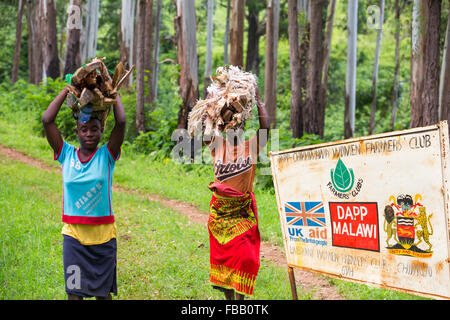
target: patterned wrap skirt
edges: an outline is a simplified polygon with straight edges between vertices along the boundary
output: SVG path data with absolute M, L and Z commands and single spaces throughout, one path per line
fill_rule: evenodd
M 232 289 L 241 294 L 252 296 L 256 279 L 260 264 L 260 235 L 258 227 L 258 221 L 256 204 L 253 192 L 249 193 L 243 194 L 238 191 L 231 192 L 229 197 L 223 196 L 223 189 L 220 196 L 214 191 L 210 204 L 210 214 L 208 222 L 208 226 L 210 243 L 210 281 L 214 287 Z

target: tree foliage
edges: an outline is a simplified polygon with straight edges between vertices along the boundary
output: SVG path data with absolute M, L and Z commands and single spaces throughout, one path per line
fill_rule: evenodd
M 332 141 L 344 138 L 344 117 L 347 40 L 347 1 L 337 1 L 334 22 L 330 56 L 323 139 L 317 140 L 317 136 L 309 136 L 305 139 L 294 139 L 290 128 L 291 88 L 288 31 L 288 9 L 287 0 L 280 0 L 280 9 L 276 94 L 276 114 L 280 140 L 280 148 L 321 141 Z M 177 64 L 177 49 L 174 33 L 175 1 L 163 0 L 161 15 L 158 95 L 154 103 L 145 105 L 147 134 L 136 139 L 135 116 L 134 112 L 136 104 L 135 87 L 122 92 L 127 112 L 127 143 L 136 145 L 136 150 L 168 157 L 174 143 L 171 139 L 171 131 L 176 127 L 178 110 L 181 103 L 179 81 L 180 68 Z M 358 42 L 356 87 L 355 136 L 369 135 L 371 106 L 373 94 L 372 76 L 378 30 L 370 27 L 367 22 L 370 18 L 369 6 L 378 4 L 379 0 L 359 0 L 358 21 Z M 374 133 L 391 131 L 390 125 L 395 64 L 395 33 L 396 27 L 394 1 L 386 1 L 385 15 L 379 65 Z M 394 129 L 407 129 L 410 124 L 411 41 L 412 0 L 403 0 L 407 2 L 400 16 L 398 111 Z M 100 4 L 97 57 L 106 57 L 105 63 L 111 71 L 120 59 L 120 1 L 102 0 Z M 9 91 L 5 84 L 9 83 L 13 64 L 17 7 L 16 1 L 2 1 L 0 21 L 2 28 L 0 32 L 0 80 L 3 84 L 2 95 Z M 215 0 L 212 60 L 212 71 L 224 64 L 224 38 L 226 26 L 227 0 Z M 205 73 L 207 0 L 195 0 L 198 65 L 199 80 Z M 23 90 L 28 77 L 28 55 L 27 46 L 29 38 L 24 15 L 18 76 L 22 81 L 12 90 Z M 56 0 L 58 53 L 60 60 L 64 60 L 67 1 Z M 259 37 L 259 69 L 258 84 L 261 89 L 265 87 L 266 35 Z M 440 32 L 441 52 L 443 47 L 450 5 L 448 1 L 442 1 Z M 251 8 L 258 13 L 258 21 L 264 24 L 266 7 L 259 2 L 247 1 L 246 16 Z M 60 118 L 64 133 L 71 137 L 70 116 L 64 111 Z M 247 63 L 248 19 L 244 19 L 244 62 Z M 250 128 L 257 128 L 256 112 L 254 119 L 246 124 Z M 198 93 L 204 91 L 203 82 L 199 81 Z M 52 95 L 45 90 L 38 91 L 47 98 Z M 46 107 L 44 99 L 37 99 L 43 103 L 40 110 Z M 329 0 L 324 6 L 324 20 Z M 37 103 L 28 99 L 26 103 Z M 56 83 L 49 81 L 50 86 Z

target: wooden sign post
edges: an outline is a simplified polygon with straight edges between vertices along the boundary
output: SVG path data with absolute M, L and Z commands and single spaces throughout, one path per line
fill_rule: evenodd
M 293 287 L 293 297 L 297 298 L 293 268 L 299 268 L 342 279 L 439 299 L 450 299 L 450 272 L 449 165 L 449 143 L 447 122 L 443 121 L 436 125 L 280 151 L 269 153 L 291 283 Z

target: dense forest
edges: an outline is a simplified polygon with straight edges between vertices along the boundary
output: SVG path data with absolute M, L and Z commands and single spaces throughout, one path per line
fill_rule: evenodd
M 106 57 L 105 62 L 111 72 L 120 60 L 128 67 L 135 65 L 136 71 L 122 91 L 128 122 L 126 140 L 135 150 L 168 158 L 174 144 L 170 136 L 176 128 L 186 128 L 188 114 L 197 100 L 203 98 L 211 76 L 220 65 L 237 65 L 257 75 L 261 93 L 270 117 L 272 127 L 278 129 L 279 148 L 283 148 L 433 124 L 450 118 L 449 1 L 425 0 L 314 0 L 196 0 L 125 0 L 121 1 L 103 0 L 26 0 L 13 1 L 2 0 L 0 62 L 1 92 L 21 91 L 30 103 L 42 112 L 52 95 L 64 85 L 65 76 L 95 57 Z M 59 118 L 59 124 L 66 137 L 74 139 L 73 124 L 67 107 Z M 31 94 L 28 100 L 24 88 L 37 87 L 28 91 L 43 96 L 38 102 Z M 257 126 L 256 118 L 246 126 Z

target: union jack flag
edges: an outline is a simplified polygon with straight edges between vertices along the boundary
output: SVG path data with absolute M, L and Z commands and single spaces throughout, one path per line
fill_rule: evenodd
M 286 202 L 284 206 L 286 217 L 287 224 L 293 226 L 325 227 L 325 213 L 324 209 L 323 202 Z

